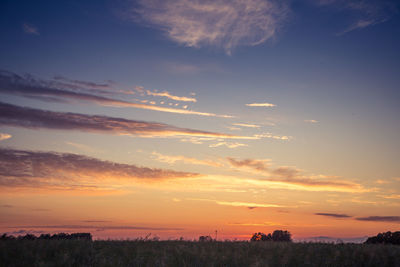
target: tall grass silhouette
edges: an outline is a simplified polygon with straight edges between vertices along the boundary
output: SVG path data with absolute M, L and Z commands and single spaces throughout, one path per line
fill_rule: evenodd
M 127 241 L 93 241 L 84 238 L 68 239 L 41 239 L 11 238 L 0 240 L 0 266 L 150 266 L 377 266 L 381 267 L 388 266 L 400 266 L 400 246 L 388 244 L 339 244 L 317 243 L 267 242 L 223 241 L 198 242 L 181 240 L 157 241 L 149 239 L 139 239 Z

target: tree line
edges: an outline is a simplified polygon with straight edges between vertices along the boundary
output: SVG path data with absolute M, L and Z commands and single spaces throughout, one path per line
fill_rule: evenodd
M 92 237 L 91 233 L 57 233 L 52 235 L 48 234 L 41 234 L 40 236 L 36 236 L 32 234 L 26 233 L 28 234 L 15 237 L 15 236 L 4 233 L 4 234 L 0 236 L 0 240 L 63 240 L 88 240 L 92 241 Z M 255 233 L 252 236 L 250 240 L 252 242 L 265 241 L 288 242 L 292 242 L 291 233 L 287 231 L 281 230 L 276 230 L 271 233 L 266 234 L 261 232 Z M 375 236 L 369 238 L 363 243 L 368 244 L 389 244 L 400 245 L 400 231 L 393 232 L 387 231 L 389 232 L 380 233 Z M 210 236 L 200 236 L 198 240 L 200 242 L 206 242 L 217 241 Z
M 291 233 L 287 231 L 281 230 L 275 230 L 272 234 L 270 233 L 266 234 L 261 232 L 255 233 L 252 236 L 250 240 L 251 242 L 256 241 L 267 241 L 288 242 L 292 242 Z M 210 236 L 208 235 L 206 236 L 200 236 L 198 240 L 200 242 L 208 242 L 217 241 Z
M 91 233 L 70 233 L 72 234 L 64 233 L 59 233 L 51 235 L 49 234 L 41 234 L 40 236 L 36 236 L 32 234 L 27 233 L 26 235 L 15 237 L 11 235 L 7 235 L 5 232 L 0 238 L 0 240 L 37 240 L 35 239 L 44 240 L 92 240 L 92 236 Z

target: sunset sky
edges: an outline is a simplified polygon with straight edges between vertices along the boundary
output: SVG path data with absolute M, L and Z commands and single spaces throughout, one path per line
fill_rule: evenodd
M 121 239 L 143 237 L 149 234 L 165 239 L 186 238 L 218 234 L 218 239 L 248 240 L 254 232 L 269 233 L 276 229 L 289 230 L 296 240 L 325 237 L 358 240 L 381 232 L 400 230 L 400 4 L 394 0 L 136 0 L 36 1 L 4 0 L 0 5 L 0 233 L 12 234 L 70 232 L 91 232 L 95 238 Z

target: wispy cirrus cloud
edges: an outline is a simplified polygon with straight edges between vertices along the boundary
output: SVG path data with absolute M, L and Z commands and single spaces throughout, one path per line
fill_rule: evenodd
M 260 128 L 261 126 L 259 125 L 247 123 L 233 123 L 232 125 L 243 127 L 250 128 Z
M 183 109 L 136 103 L 135 103 L 91 93 L 104 93 L 104 90 L 98 88 L 98 83 L 96 88 L 87 88 L 87 86 L 82 86 L 82 81 L 74 81 L 75 84 L 60 84 L 59 82 L 39 80 L 29 75 L 21 76 L 11 72 L 5 71 L 0 71 L 0 93 L 21 96 L 49 102 L 60 102 L 83 101 L 90 102 L 98 105 L 120 107 L 127 107 L 143 109 L 178 114 L 195 115 L 211 117 L 216 117 L 229 118 L 234 117 L 229 115 L 220 115 L 208 112 L 200 112 L 187 109 Z
M 217 161 L 209 160 L 203 160 L 195 158 L 182 156 L 178 156 L 166 155 L 156 152 L 152 152 L 152 155 L 154 155 L 158 161 L 165 162 L 171 164 L 173 164 L 177 162 L 182 162 L 186 164 L 202 165 L 215 167 L 219 167 L 223 166 L 223 164 Z
M 308 119 L 310 120 L 304 120 L 304 122 L 311 123 L 318 123 L 319 121 L 312 119 Z
M 237 131 L 242 129 L 238 127 L 229 126 L 226 126 L 226 128 L 232 131 Z
M 360 221 L 380 222 L 391 222 L 400 223 L 400 216 L 368 216 L 366 217 L 357 217 L 353 219 Z M 350 218 L 354 217 L 346 214 L 326 213 L 315 213 L 315 215 L 325 216 L 330 217 L 337 218 L 341 218 L 345 219 L 346 218 Z
M 395 199 L 400 200 L 400 194 L 391 194 L 389 195 L 377 195 L 380 197 L 387 199 Z
M 253 208 L 275 208 L 286 207 L 278 204 L 266 203 L 241 202 L 233 201 L 222 201 L 210 199 L 197 199 L 194 198 L 189 200 L 201 201 L 214 202 L 219 205 L 226 206 L 240 207 Z
M 84 220 L 81 222 L 88 223 L 109 223 L 112 221 L 106 220 Z
M 356 220 L 361 221 L 380 222 L 391 222 L 400 223 L 400 216 L 369 216 L 367 217 L 360 217 L 356 218 Z
M 0 187 L 58 187 L 62 188 L 69 187 L 90 186 L 94 184 L 97 186 L 96 182 L 109 180 L 110 179 L 115 181 L 123 179 L 128 180 L 140 179 L 143 180 L 158 180 L 178 178 L 187 178 L 197 176 L 198 174 L 186 172 L 181 172 L 163 169 L 141 167 L 131 164 L 124 164 L 102 160 L 77 154 L 22 150 L 8 149 L 0 148 Z
M 252 103 L 246 104 L 246 106 L 255 107 L 275 107 L 276 105 L 271 103 L 267 103 L 267 102 L 265 103 Z
M 64 143 L 81 151 L 90 152 L 98 152 L 101 150 L 95 149 L 95 148 L 85 144 L 73 142 L 67 141 L 64 142 Z
M 341 11 L 345 10 L 346 11 L 352 12 L 353 22 L 346 28 L 338 33 L 339 36 L 350 32 L 356 30 L 379 24 L 385 22 L 398 12 L 398 6 L 395 1 L 385 0 L 367 0 L 369 1 L 361 0 L 318 0 L 314 2 L 321 6 L 329 6 L 334 7 Z
M 291 136 L 281 135 L 277 135 L 270 133 L 265 133 L 261 134 L 258 134 L 254 135 L 254 137 L 262 139 L 260 138 L 267 138 L 274 139 L 278 140 L 287 141 L 293 138 Z
M 138 22 L 144 22 L 149 24 L 164 31 L 168 38 L 180 44 L 190 47 L 195 47 L 212 46 L 224 49 L 229 55 L 236 46 L 248 45 L 252 46 L 260 44 L 274 37 L 281 27 L 287 16 L 289 8 L 282 1 L 268 0 L 242 0 L 238 1 L 218 0 L 193 1 L 185 0 L 140 0 L 137 8 L 132 8 L 130 12 L 127 12 L 127 16 Z
M 105 83 L 98 83 L 89 81 L 85 81 L 73 79 L 68 78 L 60 75 L 56 75 L 55 77 L 54 75 L 54 80 L 59 81 L 66 82 L 71 85 L 75 85 L 78 87 L 83 87 L 89 89 L 95 88 L 96 89 L 101 89 L 112 90 L 113 88 L 112 83 L 114 82 L 110 81 L 109 81 Z
M 249 145 L 237 142 L 231 142 L 221 141 L 223 142 L 219 142 L 214 144 L 210 144 L 209 147 L 213 148 L 218 147 L 225 146 L 225 147 L 233 149 L 233 148 L 244 147 Z
M 258 171 L 266 171 L 269 169 L 268 162 L 267 160 L 257 160 L 251 159 L 237 160 L 233 158 L 229 157 L 227 159 L 229 163 L 235 167 L 240 167 L 238 168 L 245 167 L 257 170 Z
M 353 190 L 356 192 L 366 190 L 358 184 L 351 182 L 321 175 L 314 176 L 304 174 L 301 170 L 291 167 L 283 166 L 272 168 L 270 160 L 259 160 L 249 159 L 239 160 L 228 156 L 224 162 L 221 158 L 216 160 L 191 158 L 192 157 L 176 156 L 164 155 L 153 151 L 152 155 L 156 156 L 158 161 L 166 162 L 172 164 L 179 162 L 190 164 L 210 166 L 228 169 L 227 166 L 232 166 L 238 170 L 245 169 L 251 173 L 260 174 L 266 178 L 260 180 L 257 178 L 247 178 L 247 180 L 252 179 L 259 181 L 261 186 L 264 181 L 270 186 L 280 188 L 304 189 L 314 191 L 343 191 L 345 192 Z M 342 216 L 341 214 L 321 213 L 316 214 L 316 215 L 338 217 Z
M 5 133 L 0 133 L 0 141 L 6 140 L 11 138 L 12 136 L 12 135 Z
M 23 23 L 22 26 L 24 32 L 28 34 L 34 35 L 38 35 L 40 34 L 36 26 L 32 25 L 33 24 Z
M 265 192 L 272 189 L 287 190 L 302 192 L 334 192 L 357 193 L 369 192 L 370 190 L 356 183 L 338 180 L 337 181 L 333 180 L 322 181 L 314 178 L 310 181 L 301 181 L 296 180 L 294 181 L 281 178 L 265 176 L 263 177 L 248 174 L 244 175 L 238 174 L 226 176 L 222 175 L 209 175 L 198 178 L 194 178 L 191 180 L 196 180 L 196 185 L 194 190 L 198 190 L 222 192 Z M 310 205 L 306 203 L 301 203 L 299 204 Z
M 226 140 L 259 140 L 263 138 L 275 138 L 264 135 L 244 136 L 198 130 L 178 127 L 162 123 L 141 121 L 98 115 L 90 115 L 74 113 L 57 112 L 13 105 L 0 102 L 0 126 L 20 127 L 30 129 L 40 129 L 63 130 L 90 132 L 119 135 L 125 135 L 152 138 L 179 138 L 183 141 L 191 142 L 197 144 L 201 144 L 206 141 L 208 142 L 217 141 L 219 142 L 211 144 L 208 147 L 216 147 L 225 146 L 229 148 L 235 148 L 249 145 L 241 143 Z
M 270 133 L 265 133 L 263 134 L 257 134 L 250 136 L 243 136 L 233 135 L 232 134 L 230 138 L 226 137 L 223 138 L 227 139 L 231 139 L 252 140 L 258 140 L 266 138 L 284 141 L 288 141 L 292 138 L 288 136 L 286 136 L 274 135 Z M 235 148 L 248 146 L 248 144 L 246 144 L 238 142 L 228 142 L 224 140 L 223 141 L 222 138 L 218 140 L 219 142 L 211 144 L 208 146 L 213 148 L 217 147 L 221 147 L 224 146 L 230 148 Z M 202 144 L 206 141 L 214 141 L 215 139 L 216 138 L 205 137 L 201 137 L 191 136 L 193 137 L 182 139 L 181 141 L 185 142 L 189 142 L 195 144 Z
M 345 214 L 329 213 L 314 213 L 314 215 L 324 216 L 328 217 L 339 218 L 351 218 L 352 216 Z
M 256 208 L 275 208 L 284 207 L 284 206 L 276 204 L 260 203 L 245 202 L 227 201 L 214 201 L 219 205 L 229 206 L 240 207 L 245 207 L 253 209 Z
M 376 21 L 371 19 L 372 20 L 365 20 L 361 19 L 357 21 L 344 30 L 336 34 L 339 35 L 337 36 L 343 35 L 347 33 L 358 29 L 362 29 L 368 27 L 379 23 L 381 23 Z M 383 22 L 382 20 L 381 22 Z
M 237 226 L 282 226 L 282 224 L 274 222 L 267 222 L 257 223 L 249 222 L 246 222 L 242 223 L 228 223 L 228 225 Z
M 169 99 L 177 101 L 190 102 L 197 102 L 196 98 L 192 97 L 185 97 L 173 95 L 171 94 L 167 91 L 160 92 L 154 91 L 146 90 L 147 95 L 153 96 L 164 97 L 168 98 Z
M 228 156 L 227 162 L 232 166 L 240 170 L 241 169 L 263 176 L 265 181 L 279 186 L 286 186 L 289 188 L 310 190 L 337 191 L 365 191 L 365 189 L 360 185 L 356 183 L 340 179 L 336 177 L 327 177 L 323 175 L 307 175 L 302 171 L 294 167 L 282 166 L 274 168 L 270 167 L 269 160 L 261 160 L 249 159 L 239 160 L 229 157 Z
M 41 128 L 63 130 L 76 130 L 88 132 L 96 132 L 123 135 L 132 135 L 154 137 L 183 136 L 192 136 L 214 138 L 247 138 L 244 137 L 218 133 L 182 128 L 160 123 L 130 120 L 119 118 L 96 115 L 90 115 L 71 113 L 56 112 L 17 106 L 0 102 L 0 125 L 36 129 Z

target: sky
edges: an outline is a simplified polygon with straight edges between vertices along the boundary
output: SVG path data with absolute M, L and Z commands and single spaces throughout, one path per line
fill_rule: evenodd
M 278 229 L 290 231 L 296 240 L 362 240 L 379 232 L 398 230 L 400 223 L 400 119 L 400 4 L 393 0 L 211 0 L 102 0 L 40 1 L 6 0 L 0 3 L 0 220 L 0 232 L 16 235 L 28 233 L 91 232 L 96 239 L 129 239 L 149 236 L 164 239 L 196 239 L 201 235 L 210 235 L 221 240 L 248 240 L 254 232 L 268 233 Z

